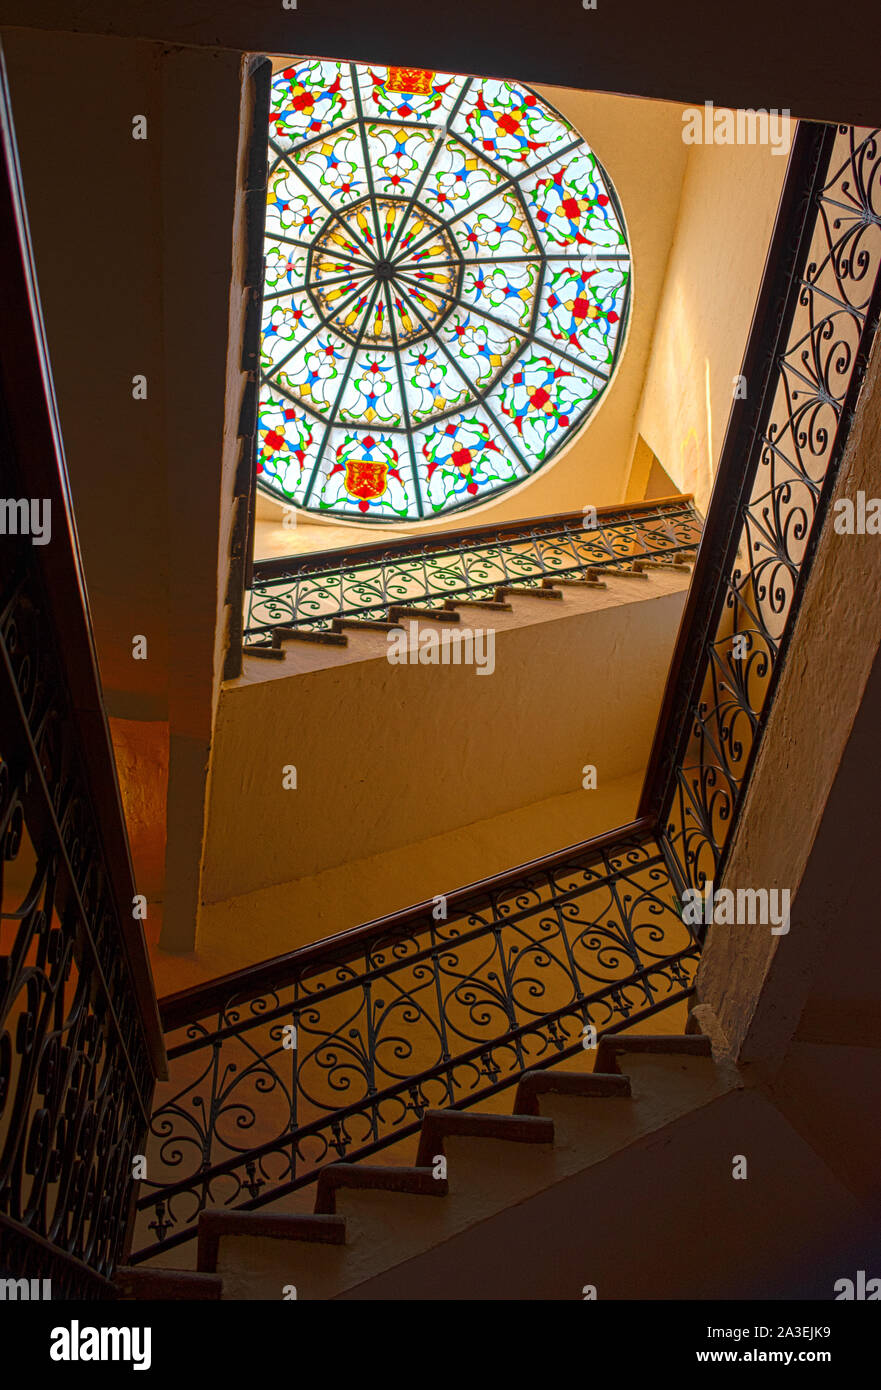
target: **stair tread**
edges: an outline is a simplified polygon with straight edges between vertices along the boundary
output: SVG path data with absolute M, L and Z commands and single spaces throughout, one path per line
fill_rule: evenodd
M 553 1120 L 520 1113 L 505 1115 L 467 1110 L 428 1110 L 423 1116 L 419 1147 L 416 1161 L 418 1166 L 428 1166 L 437 1152 L 443 1152 L 444 1137 L 451 1136 L 495 1139 L 511 1142 L 552 1144 L 554 1137 Z
M 197 1264 L 200 1271 L 216 1271 L 219 1242 L 223 1236 L 255 1236 L 264 1238 L 301 1241 L 326 1244 L 345 1244 L 345 1220 L 332 1214 L 293 1214 L 231 1210 L 206 1210 L 200 1214 L 198 1225 L 198 1249 Z
M 215 1273 L 154 1267 L 122 1266 L 117 1268 L 114 1280 L 124 1301 L 135 1300 L 219 1300 L 222 1295 L 222 1277 Z
M 353 617 L 333 618 L 332 623 L 333 631 L 338 633 L 346 629 L 360 630 L 364 631 L 368 630 L 391 631 L 400 630 L 401 624 L 381 619 L 369 619 Z
M 633 569 L 639 572 L 650 570 L 661 571 L 667 570 L 682 571 L 689 571 L 691 567 L 683 562 L 669 560 L 641 559 L 633 562 Z
M 577 577 L 560 576 L 562 577 L 549 577 L 543 581 L 543 587 L 550 588 L 565 587 L 582 588 L 603 589 L 607 588 L 607 584 L 602 580 Z
M 688 1056 L 712 1058 L 712 1048 L 710 1039 L 702 1035 L 689 1035 L 618 1034 L 604 1036 L 599 1040 L 596 1059 L 596 1071 L 607 1074 L 620 1074 L 619 1058 L 622 1054 L 629 1053 L 649 1055 Z
M 514 610 L 512 604 L 502 601 L 467 599 L 452 599 L 445 601 L 445 610 L 454 611 L 460 608 L 471 608 L 501 612 L 510 612 Z
M 286 641 L 297 641 L 310 642 L 325 645 L 348 646 L 348 638 L 343 634 L 336 631 L 278 627 L 273 632 L 273 640 L 279 643 Z
M 540 1097 L 547 1094 L 566 1095 L 588 1098 L 628 1098 L 631 1093 L 630 1080 L 626 1076 L 596 1072 L 582 1073 L 550 1069 L 524 1072 L 518 1084 L 515 1100 L 515 1109 L 518 1114 L 531 1116 L 540 1114 L 539 1105 Z
M 379 1190 L 408 1193 L 412 1195 L 445 1196 L 448 1189 L 446 1179 L 435 1178 L 431 1168 L 411 1166 L 385 1166 L 356 1163 L 335 1163 L 322 1169 L 318 1179 L 315 1207 L 315 1213 L 332 1214 L 336 1209 L 336 1194 L 341 1189 Z
M 389 607 L 390 620 L 394 620 L 397 617 L 410 617 L 418 619 L 441 622 L 460 622 L 460 615 L 456 612 L 444 609 L 395 604 Z
M 546 600 L 550 599 L 562 600 L 562 594 L 556 589 L 528 586 L 507 585 L 498 587 L 495 591 L 497 595 L 502 596 L 506 595 L 535 597 Z
M 243 654 L 269 660 L 284 660 L 286 654 L 280 648 L 269 646 L 262 646 L 245 644 L 243 647 Z

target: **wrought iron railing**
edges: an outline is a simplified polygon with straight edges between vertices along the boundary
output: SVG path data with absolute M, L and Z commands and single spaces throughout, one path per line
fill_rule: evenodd
M 214 983 L 163 1002 L 172 1084 L 161 1088 L 142 1214 L 141 1238 L 153 1231 L 166 1249 L 192 1236 L 199 1209 L 224 1204 L 251 1208 L 278 1201 L 315 1181 L 322 1166 L 339 1158 L 362 1159 L 417 1132 L 424 1109 L 478 1105 L 515 1082 L 525 1069 L 563 1061 L 581 1052 L 589 1025 L 599 1034 L 620 1030 L 687 997 L 697 962 L 697 942 L 682 920 L 662 848 L 644 826 L 638 825 L 448 895 L 440 921 L 436 900 Z
M 445 918 L 430 903 L 166 1000 L 162 1014 L 169 1036 L 172 1079 L 153 1117 L 151 1177 L 139 1201 L 143 1259 L 192 1237 L 199 1211 L 209 1204 L 254 1208 L 295 1195 L 330 1161 L 366 1157 L 415 1132 L 425 1106 L 471 1106 L 514 1084 L 524 1069 L 550 1065 L 579 1053 L 587 1025 L 604 1034 L 625 1028 L 687 997 L 701 945 L 682 921 L 682 891 L 720 872 L 791 637 L 879 315 L 881 232 L 878 133 L 802 124 L 798 129 L 744 365 L 747 399 L 736 399 L 670 676 L 638 820 L 629 827 L 447 897 Z
M 49 1279 L 55 1298 L 106 1298 L 115 1266 L 125 1247 L 132 1213 L 134 1159 L 145 1148 L 155 1077 L 165 1073 L 163 1042 L 141 926 L 132 916 L 135 888 L 97 671 L 23 209 L 4 77 L 0 61 L 0 120 L 4 158 L 0 178 L 0 261 L 4 268 L 4 320 L 0 337 L 0 481 L 7 517 L 0 543 L 0 1274 L 15 1279 Z
M 881 311 L 881 148 L 878 131 L 802 123 L 798 128 L 784 194 L 742 371 L 748 394 L 734 403 L 639 812 L 656 818 L 686 885 L 699 887 L 720 877 L 789 646 Z
M 688 496 L 539 518 L 504 526 L 467 528 L 409 540 L 254 562 L 245 633 L 246 641 L 260 640 L 278 626 L 327 630 L 337 618 L 385 619 L 394 604 L 441 608 L 458 600 L 490 602 L 498 588 L 510 585 L 537 587 L 548 578 L 583 577 L 592 569 L 622 569 L 638 559 L 669 558 L 698 546 L 701 522 Z

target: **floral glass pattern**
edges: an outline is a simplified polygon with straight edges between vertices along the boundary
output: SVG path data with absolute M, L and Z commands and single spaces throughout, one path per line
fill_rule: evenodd
M 258 473 L 263 489 L 304 510 L 366 521 L 416 521 L 477 504 L 524 480 L 549 461 L 584 423 L 611 379 L 622 345 L 630 297 L 631 260 L 623 216 L 609 178 L 579 133 L 541 98 L 521 84 L 420 70 L 303 59 L 274 76 L 271 99 Z

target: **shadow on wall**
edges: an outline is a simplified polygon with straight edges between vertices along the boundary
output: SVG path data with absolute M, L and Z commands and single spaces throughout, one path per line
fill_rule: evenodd
M 167 721 L 140 721 L 112 718 L 109 721 L 131 851 L 137 890 L 151 903 L 162 902 L 165 884 L 166 809 L 169 757 L 169 726 Z

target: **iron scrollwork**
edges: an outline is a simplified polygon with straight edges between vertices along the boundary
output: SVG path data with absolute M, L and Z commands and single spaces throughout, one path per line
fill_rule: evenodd
M 514 1083 L 526 1068 L 565 1064 L 579 1054 L 586 1026 L 603 1033 L 627 1028 L 688 996 L 701 949 L 680 912 L 683 889 L 717 875 L 737 819 L 823 520 L 881 306 L 881 221 L 878 133 L 843 128 L 823 140 L 809 200 L 798 209 L 799 260 L 783 287 L 784 337 L 765 365 L 761 418 L 748 452 L 734 460 L 740 501 L 713 497 L 713 551 L 694 579 L 703 620 L 694 638 L 698 655 L 676 690 L 643 832 L 559 856 L 452 898 L 449 921 L 436 922 L 427 908 L 359 933 L 355 941 L 288 957 L 272 984 L 249 985 L 245 974 L 202 1008 L 196 998 L 168 1025 L 172 1074 L 152 1119 L 152 1180 L 139 1200 L 141 1260 L 192 1238 L 199 1212 L 208 1204 L 253 1208 L 275 1201 L 296 1205 L 327 1163 L 363 1158 L 415 1134 L 426 1107 L 478 1105 Z M 481 595 L 498 582 L 537 582 L 571 560 L 576 571 L 602 562 L 579 554 L 574 536 L 557 532 L 480 542 L 486 552 L 477 556 L 458 542 L 430 560 L 415 547 L 393 552 L 401 576 L 381 557 L 370 575 L 356 565 L 275 574 L 277 608 L 271 609 L 270 583 L 255 587 L 256 627 L 295 622 L 326 623 L 344 611 L 381 616 L 393 598 L 438 602 L 458 590 Z M 634 557 L 632 535 L 619 551 L 609 537 L 606 564 Z M 676 549 L 688 549 L 697 537 L 675 534 Z
M 143 1151 L 153 1085 L 153 1073 L 122 946 L 122 929 L 105 867 L 66 690 L 54 662 L 45 609 L 35 582 L 13 575 L 0 616 L 0 712 L 3 734 L 0 756 L 0 1246 L 3 1272 L 16 1277 L 39 1276 L 51 1278 L 55 1296 L 102 1297 L 124 1245 L 133 1195 L 132 1160 Z
M 328 630 L 334 618 L 385 619 L 392 604 L 440 607 L 454 600 L 491 601 L 498 586 L 513 585 L 539 586 L 545 578 L 584 577 L 590 569 L 609 570 L 627 565 L 638 559 L 669 559 L 698 545 L 701 519 L 686 500 L 656 505 L 616 509 L 615 514 L 598 516 L 596 526 L 588 530 L 583 516 L 551 518 L 487 535 L 484 528 L 473 538 L 463 536 L 448 542 L 400 542 L 378 556 L 364 561 L 314 555 L 293 560 L 278 572 L 278 564 L 255 562 L 252 588 L 249 593 L 246 638 L 252 640 L 267 636 L 275 626 Z
M 766 380 L 749 384 L 766 402 L 764 417 L 747 459 L 738 461 L 746 483 L 731 520 L 731 562 L 721 574 L 688 693 L 679 713 L 679 739 L 670 746 L 660 820 L 682 883 L 702 888 L 706 881 L 719 878 L 770 707 L 837 472 L 881 306 L 881 154 L 878 131 L 841 127 L 829 138 L 828 163 L 818 171 L 802 234 L 803 256 L 788 285 L 781 314 L 787 331 L 768 364 Z
M 140 1200 L 140 1260 L 192 1237 L 199 1212 L 207 1205 L 255 1207 L 293 1197 L 314 1183 L 322 1166 L 340 1159 L 357 1160 L 415 1134 L 426 1108 L 478 1105 L 517 1080 L 526 1068 L 559 1065 L 582 1054 L 586 1025 L 601 1033 L 618 1030 L 686 997 L 698 962 L 695 941 L 683 922 L 664 857 L 654 840 L 619 842 L 596 853 L 567 858 L 455 903 L 446 921 L 435 921 L 430 909 L 348 951 L 327 949 L 318 965 L 289 963 L 275 988 L 257 993 L 240 986 L 209 1015 L 192 1018 L 168 1034 L 171 1083 L 160 1088 L 152 1125 L 148 1183 Z

